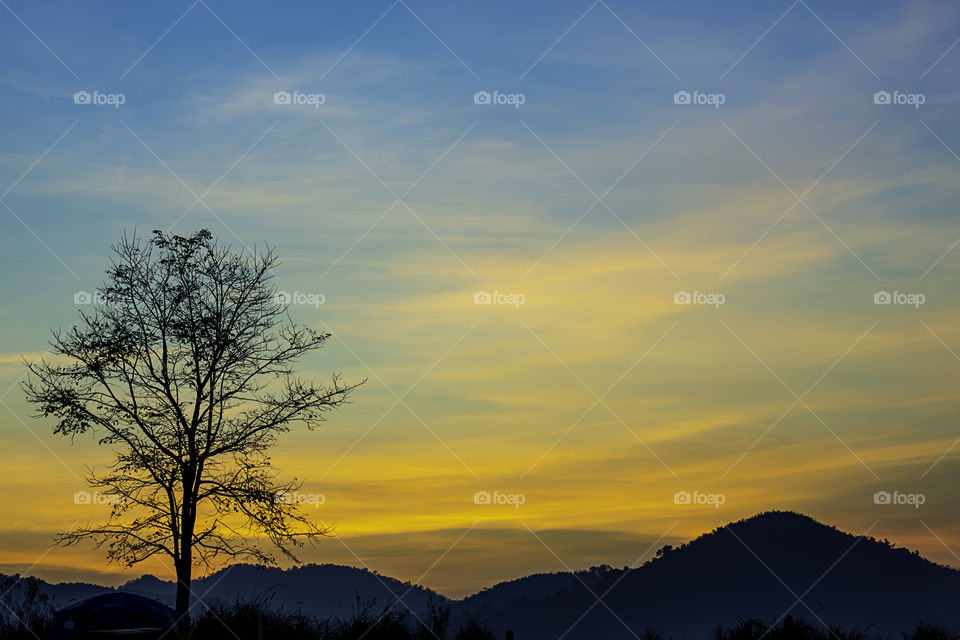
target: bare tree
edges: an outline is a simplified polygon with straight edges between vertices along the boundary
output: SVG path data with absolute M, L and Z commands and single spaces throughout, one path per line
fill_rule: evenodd
M 189 611 L 192 569 L 221 557 L 275 563 L 274 549 L 296 561 L 293 549 L 330 533 L 311 521 L 289 497 L 301 487 L 299 482 L 280 482 L 267 454 L 279 435 L 299 423 L 311 429 L 324 420 L 324 413 L 343 404 L 360 383 L 345 386 L 336 372 L 329 384 L 318 385 L 295 377 L 292 366 L 300 357 L 321 347 L 331 335 L 293 323 L 271 284 L 277 259 L 273 249 L 240 254 L 218 244 L 207 229 L 187 238 L 156 231 L 150 241 L 127 235 L 115 246 L 99 302 L 69 331 L 53 331 L 51 358 L 28 364 L 30 374 L 23 386 L 28 400 L 38 406 L 38 417 L 56 417 L 55 433 L 73 437 L 91 432 L 117 456 L 104 472 L 90 471 L 87 479 L 92 488 L 119 497 L 107 521 L 58 535 L 58 543 L 69 545 L 88 539 L 107 551 L 107 558 L 130 566 L 158 555 L 170 556 L 177 576 L 176 609 L 183 614 Z M 258 543 L 264 537 L 273 543 L 264 550 Z

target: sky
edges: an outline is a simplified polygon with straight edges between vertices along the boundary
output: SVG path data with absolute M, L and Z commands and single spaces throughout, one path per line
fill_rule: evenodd
M 23 400 L 23 360 L 42 356 L 52 327 L 70 326 L 103 278 L 111 246 L 127 231 L 192 233 L 204 227 L 240 251 L 269 243 L 281 254 L 277 286 L 291 295 L 293 319 L 333 333 L 327 347 L 300 363 L 304 376 L 369 380 L 321 429 L 283 436 L 273 458 L 286 477 L 301 479 L 317 520 L 335 526 L 336 536 L 301 554 L 302 561 L 360 565 L 458 597 L 528 572 L 642 563 L 662 544 L 683 542 L 725 523 L 771 509 L 794 509 L 853 533 L 886 538 L 960 569 L 958 378 L 960 374 L 958 171 L 960 167 L 960 7 L 944 2 L 491 2 L 194 2 L 140 3 L 1 0 L 0 10 L 0 398 L 0 571 L 114 585 L 147 571 L 168 578 L 172 570 L 160 562 L 129 569 L 108 564 L 94 547 L 51 548 L 54 533 L 106 516 L 109 505 L 76 503 L 85 472 L 112 459 L 92 438 L 64 439 Z

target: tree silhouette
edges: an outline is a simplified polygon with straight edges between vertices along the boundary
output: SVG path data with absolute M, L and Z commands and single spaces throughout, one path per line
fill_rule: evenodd
M 293 323 L 274 291 L 272 272 L 278 261 L 273 249 L 241 253 L 219 245 L 208 230 L 202 230 L 187 238 L 156 231 L 148 242 L 127 233 L 114 248 L 101 298 L 70 331 L 55 330 L 49 347 L 54 358 L 28 364 L 29 375 L 23 386 L 28 400 L 38 406 L 38 417 L 56 417 L 55 433 L 73 437 L 90 432 L 115 452 L 116 460 L 101 473 L 90 471 L 87 480 L 92 488 L 118 497 L 107 521 L 58 535 L 58 542 L 68 546 L 91 538 L 99 549 L 106 546 L 108 559 L 131 566 L 158 555 L 171 558 L 177 577 L 176 609 L 183 614 L 189 611 L 192 569 L 221 557 L 250 559 L 274 564 L 274 554 L 258 545 L 266 537 L 280 553 L 296 561 L 293 549 L 330 533 L 312 522 L 289 497 L 301 487 L 300 482 L 280 482 L 267 454 L 279 434 L 298 422 L 311 429 L 324 420 L 324 413 L 347 402 L 348 396 L 360 383 L 345 386 L 336 372 L 329 384 L 319 385 L 296 378 L 291 365 L 302 356 L 322 347 L 330 335 Z

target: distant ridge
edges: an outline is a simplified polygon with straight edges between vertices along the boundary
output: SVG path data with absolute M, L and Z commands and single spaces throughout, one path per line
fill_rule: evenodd
M 402 597 L 405 604 L 415 611 L 424 611 L 430 598 L 446 604 L 448 599 L 428 588 L 395 579 L 369 570 L 334 564 L 310 564 L 284 569 L 239 563 L 217 571 L 194 582 L 194 593 L 208 602 L 219 600 L 231 601 L 238 597 L 244 600 L 264 602 L 288 610 L 299 609 L 310 615 L 324 618 L 347 617 L 353 613 L 359 599 L 363 601 L 375 600 L 381 607 Z M 125 583 L 120 589 L 150 596 L 166 602 L 173 602 L 174 583 L 159 580 L 150 575 Z
M 819 626 L 820 621 L 897 639 L 919 621 L 937 623 L 960 631 L 960 573 L 884 540 L 852 535 L 796 512 L 770 511 L 722 526 L 677 547 L 664 546 L 655 557 L 636 569 L 601 566 L 582 571 L 532 575 L 500 583 L 459 601 L 450 600 L 427 588 L 357 568 L 331 564 L 307 565 L 286 570 L 241 564 L 225 568 L 195 582 L 195 592 L 206 600 L 256 600 L 289 611 L 298 609 L 318 617 L 350 617 L 359 601 L 376 600 L 380 607 L 400 599 L 415 612 L 422 613 L 430 601 L 450 607 L 453 624 L 476 614 L 492 625 L 501 637 L 506 629 L 513 629 L 522 640 L 632 639 L 652 627 L 668 637 L 707 638 L 717 624 L 731 625 L 747 617 L 773 622 L 788 613 Z M 51 595 L 59 605 L 110 590 L 106 587 L 77 583 L 50 584 L 30 577 L 22 582 Z M 172 602 L 173 584 L 148 575 L 129 581 L 118 589 Z

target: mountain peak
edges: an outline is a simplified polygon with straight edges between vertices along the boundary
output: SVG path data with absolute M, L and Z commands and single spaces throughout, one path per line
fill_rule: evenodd
M 753 525 L 790 526 L 810 526 L 823 528 L 839 532 L 838 528 L 820 521 L 806 514 L 790 510 L 767 510 L 737 521 L 729 523 L 725 526 Z
M 162 588 L 167 583 L 153 575 L 149 574 L 145 574 L 137 578 L 129 580 L 122 585 L 121 590 L 151 589 Z

